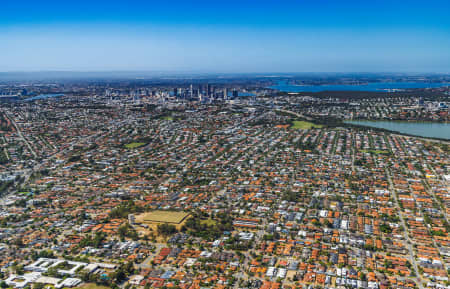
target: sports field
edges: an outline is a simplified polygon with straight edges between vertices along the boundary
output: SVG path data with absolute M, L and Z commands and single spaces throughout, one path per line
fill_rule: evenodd
M 321 128 L 322 126 L 323 125 L 318 125 L 310 122 L 304 121 L 293 121 L 293 125 L 290 127 L 293 129 L 306 129 L 317 128 Z
M 145 143 L 139 142 L 135 142 L 127 144 L 124 146 L 128 149 L 132 149 L 140 147 L 144 145 L 145 145 Z
M 168 211 L 156 210 L 158 211 L 154 211 L 142 214 L 136 216 L 136 222 L 139 223 L 163 223 L 180 224 L 189 214 L 185 212 L 173 211 Z

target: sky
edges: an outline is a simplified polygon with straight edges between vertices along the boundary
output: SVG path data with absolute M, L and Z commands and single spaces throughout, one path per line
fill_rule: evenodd
M 125 0 L 89 0 L 48 1 L 44 0 L 1 0 L 0 25 L 0 71 L 138 71 L 240 73 L 297 72 L 450 72 L 450 0 L 415 1 L 375 0 L 368 1 L 324 0 L 228 0 L 224 1 L 212 0 Z

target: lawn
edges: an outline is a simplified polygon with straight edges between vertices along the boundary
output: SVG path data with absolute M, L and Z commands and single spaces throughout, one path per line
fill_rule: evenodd
M 109 289 L 109 287 L 97 285 L 94 283 L 87 283 L 82 286 L 77 288 L 88 289 Z
M 165 116 L 160 119 L 165 120 L 173 121 L 175 119 L 173 117 L 169 116 Z
M 320 128 L 324 127 L 322 125 L 318 125 L 311 122 L 303 121 L 293 121 L 293 125 L 290 127 L 293 129 L 307 129 L 316 128 Z
M 132 143 L 127 144 L 124 146 L 128 149 L 132 149 L 140 147 L 145 145 L 147 143 L 139 142 L 134 142 Z
M 209 226 L 213 226 L 216 225 L 217 222 L 215 220 L 211 219 L 207 219 L 199 221 L 202 223 L 200 224 L 205 224 Z
M 136 216 L 136 222 L 151 223 L 167 223 L 178 224 L 182 222 L 189 214 L 185 212 L 173 211 L 166 211 L 156 210 L 158 211 L 154 211 L 146 213 Z

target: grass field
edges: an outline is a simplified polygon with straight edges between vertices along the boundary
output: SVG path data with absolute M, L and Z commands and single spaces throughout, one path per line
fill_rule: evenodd
M 109 289 L 109 287 L 97 285 L 94 283 L 87 283 L 80 287 L 76 287 L 78 288 L 87 289 Z
M 160 119 L 164 120 L 168 120 L 172 121 L 175 119 L 173 117 L 169 116 L 165 116 Z
M 322 125 L 318 125 L 310 122 L 304 121 L 293 121 L 293 125 L 290 127 L 293 129 L 307 129 L 316 128 L 320 128 L 324 127 Z
M 127 144 L 124 146 L 128 149 L 132 149 L 140 147 L 145 145 L 145 143 L 139 142 L 134 142 L 132 143 Z
M 203 224 L 205 224 L 209 226 L 213 226 L 216 225 L 217 222 L 215 220 L 211 219 L 207 219 L 205 220 L 204 220 L 199 221 Z
M 146 213 L 136 216 L 136 222 L 139 223 L 165 223 L 180 224 L 189 214 L 184 212 L 168 211 L 154 211 Z
M 172 211 L 165 211 L 159 210 L 140 214 L 135 216 L 135 222 L 140 225 L 134 226 L 140 235 L 145 236 L 143 235 L 155 234 L 158 230 L 158 225 L 165 223 L 167 223 L 175 226 L 177 230 L 181 229 L 185 222 L 189 217 L 189 213 Z M 165 242 L 165 236 L 157 234 L 156 239 L 157 242 Z

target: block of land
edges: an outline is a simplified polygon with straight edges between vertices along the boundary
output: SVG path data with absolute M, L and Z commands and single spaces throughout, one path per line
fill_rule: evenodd
M 311 122 L 305 121 L 293 121 L 293 125 L 290 127 L 293 129 L 306 129 L 317 128 L 321 128 L 322 126 L 323 125 L 318 125 Z
M 136 216 L 136 223 L 146 223 L 144 224 L 162 223 L 179 224 L 182 222 L 187 218 L 189 214 L 185 212 L 179 211 L 168 211 L 156 210 L 158 211 L 154 211 L 141 214 Z
M 127 144 L 124 146 L 128 149 L 131 149 L 140 147 L 145 145 L 145 143 L 141 142 L 134 142 L 132 143 Z

